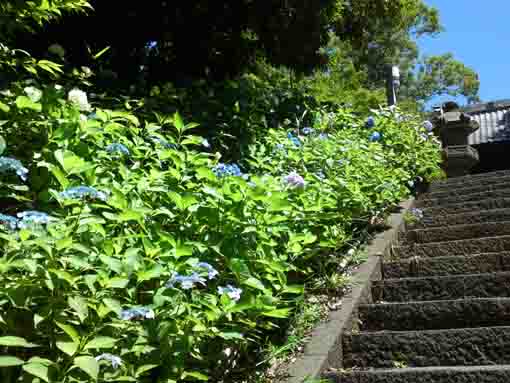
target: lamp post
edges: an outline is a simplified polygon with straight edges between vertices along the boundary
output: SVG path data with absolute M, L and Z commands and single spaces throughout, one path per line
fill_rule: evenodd
M 400 85 L 400 72 L 398 66 L 392 65 L 394 66 L 388 66 L 387 75 L 387 98 L 388 106 L 393 106 L 397 104 L 397 90 Z

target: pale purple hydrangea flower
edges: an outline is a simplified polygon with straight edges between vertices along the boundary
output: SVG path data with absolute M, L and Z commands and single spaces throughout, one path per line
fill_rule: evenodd
M 23 181 L 27 181 L 28 169 L 24 167 L 20 161 L 16 159 L 8 157 L 0 157 L 0 173 L 2 173 L 10 171 L 14 171 Z
M 165 285 L 168 288 L 172 288 L 177 284 L 175 283 L 180 283 L 182 289 L 187 290 L 192 289 L 197 284 L 201 284 L 205 286 L 206 280 L 195 272 L 188 276 L 180 275 L 176 272 Z
M 423 122 L 423 126 L 428 132 L 432 132 L 434 128 L 433 124 L 429 121 L 427 120 Z
M 120 143 L 112 143 L 107 146 L 105 150 L 109 153 L 119 153 L 123 155 L 128 156 L 130 155 L 130 152 L 128 148 L 124 145 Z
M 208 273 L 208 278 L 209 280 L 213 279 L 219 274 L 217 270 L 212 266 L 208 263 L 204 262 L 199 262 L 196 266 L 199 268 L 205 269 Z
M 155 314 L 153 310 L 145 307 L 135 307 L 137 308 L 133 308 L 122 310 L 120 314 L 120 318 L 123 320 L 134 320 L 153 319 L 155 318 Z
M 107 353 L 104 353 L 100 355 L 96 357 L 95 356 L 96 361 L 100 361 L 103 360 L 107 361 L 111 363 L 112 368 L 116 369 L 120 367 L 122 364 L 122 359 L 118 356 Z
M 305 181 L 302 176 L 301 176 L 296 172 L 295 171 L 288 174 L 288 175 L 284 177 L 284 181 L 289 185 L 293 187 L 302 188 L 305 186 Z
M 18 222 L 18 227 L 22 229 L 27 228 L 35 224 L 38 225 L 47 224 L 56 219 L 52 217 L 46 213 L 37 211 L 24 211 L 26 212 L 21 212 L 16 215 L 21 219 Z
M 3 214 L 0 214 L 0 224 L 4 225 L 6 227 L 11 230 L 16 230 L 18 223 L 19 220 L 15 217 Z
M 424 214 L 422 210 L 417 208 L 414 208 L 410 211 L 412 215 L 418 219 L 422 219 L 424 218 Z
M 83 199 L 87 198 L 94 199 L 98 199 L 105 202 L 108 198 L 107 192 L 99 191 L 92 187 L 86 186 L 79 186 L 77 187 L 73 187 L 59 194 L 61 198 L 66 199 Z
M 228 286 L 222 287 L 218 287 L 218 293 L 222 295 L 225 294 L 231 299 L 234 301 L 238 301 L 241 297 L 241 294 L 243 290 L 239 288 L 236 288 L 229 284 L 226 285 Z

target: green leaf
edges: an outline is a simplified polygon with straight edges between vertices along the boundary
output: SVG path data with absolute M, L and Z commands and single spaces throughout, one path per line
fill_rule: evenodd
M 41 112 L 42 110 L 42 106 L 40 103 L 34 102 L 28 97 L 26 96 L 18 96 L 15 101 L 17 108 L 21 110 L 26 109 L 28 109 L 33 110 L 37 112 Z
M 125 278 L 118 277 L 114 277 L 114 278 L 109 279 L 107 283 L 107 287 L 112 288 L 119 288 L 124 289 L 129 283 L 129 279 Z
M 1 136 L 0 137 L 0 155 L 5 151 L 6 147 L 6 143 L 5 139 Z
M 81 356 L 74 359 L 74 365 L 76 366 L 85 372 L 92 378 L 96 381 L 99 373 L 99 366 L 95 358 L 88 356 Z
M 30 343 L 23 338 L 14 336 L 2 336 L 4 337 L 0 337 L 0 346 L 21 347 L 30 348 L 35 347 L 39 347 L 38 345 L 31 343 Z
M 147 371 L 159 367 L 159 365 L 157 364 L 146 364 L 148 365 L 143 365 L 137 368 L 135 375 L 137 377 L 138 377 Z
M 283 318 L 287 318 L 292 310 L 289 308 L 285 308 L 287 309 L 278 309 L 265 312 L 262 313 L 262 315 L 269 317 L 280 318 L 285 319 Z
M 7 113 L 10 111 L 10 107 L 4 103 L 0 101 L 0 111 L 4 111 L 2 112 Z
M 113 338 L 105 336 L 98 336 L 90 341 L 85 345 L 85 349 L 107 349 L 112 348 L 114 347 L 117 340 Z
M 16 366 L 21 365 L 25 363 L 24 361 L 16 357 L 12 356 L 0 356 L 0 369 L 1 367 L 5 367 Z
M 30 374 L 39 378 L 49 383 L 50 381 L 49 373 L 49 369 L 46 365 L 39 363 L 28 363 L 22 366 L 23 370 Z
M 57 341 L 56 343 L 57 349 L 58 347 L 61 351 L 70 356 L 73 356 L 76 352 L 78 350 L 79 344 L 76 343 L 72 341 Z
M 209 380 L 208 376 L 205 375 L 201 373 L 194 371 L 186 371 L 182 373 L 181 378 L 182 379 L 193 378 L 193 380 L 207 381 Z
M 59 328 L 60 327 L 74 342 L 79 343 L 81 339 L 78 332 L 73 326 L 66 324 L 58 322 L 55 322 Z
M 73 297 L 69 297 L 68 302 L 69 306 L 73 309 L 78 316 L 81 322 L 83 323 L 87 317 L 88 315 L 88 309 L 87 302 L 84 298 L 77 296 Z
M 267 290 L 266 289 L 263 283 L 259 280 L 253 277 L 250 277 L 242 282 L 243 284 L 254 288 L 263 291 Z
M 112 48 L 109 46 L 105 48 L 104 48 L 100 51 L 94 55 L 93 54 L 93 59 L 95 60 L 102 56 L 105 53 Z
M 177 112 L 174 113 L 173 119 L 174 125 L 178 132 L 181 133 L 183 132 L 185 127 L 182 119 L 179 113 Z
M 108 298 L 104 298 L 106 299 L 103 299 L 104 304 L 112 311 L 118 315 L 120 315 L 121 310 L 122 312 L 122 307 L 119 301 L 112 299 Z

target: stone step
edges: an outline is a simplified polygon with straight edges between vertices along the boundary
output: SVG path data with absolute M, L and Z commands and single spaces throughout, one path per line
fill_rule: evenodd
M 489 172 L 483 173 L 475 174 L 435 181 L 430 185 L 432 189 L 447 187 L 455 185 L 464 185 L 484 181 L 488 179 L 492 180 L 493 179 L 495 180 L 510 177 L 510 170 L 502 170 L 500 171 Z
M 344 367 L 373 368 L 393 368 L 399 366 L 417 367 L 434 366 L 451 366 L 460 365 L 469 366 L 503 364 L 510 364 L 510 327 L 489 327 L 487 328 L 475 328 L 396 332 L 392 331 L 374 332 L 364 332 L 357 334 L 344 335 L 343 341 Z
M 409 230 L 401 234 L 400 236 L 401 245 L 409 245 L 414 243 L 419 244 L 467 239 L 501 236 L 510 235 L 510 221 L 504 221 L 502 222 L 493 222 L 456 225 L 432 228 Z
M 437 367 L 397 368 L 393 369 L 343 372 L 329 372 L 323 376 L 333 383 L 506 383 L 510 382 L 510 365 L 495 365 L 491 366 L 459 366 Z
M 481 192 L 460 195 L 454 196 L 437 198 L 425 199 L 420 199 L 415 202 L 415 207 L 421 208 L 428 207 L 437 207 L 447 205 L 456 204 L 464 202 L 476 202 L 489 199 L 510 198 L 510 188 L 506 188 L 504 189 L 500 189 Z
M 424 214 L 424 218 L 422 220 L 425 222 L 434 217 L 440 215 L 444 215 L 468 213 L 474 213 L 482 210 L 503 209 L 510 208 L 510 198 L 493 198 L 476 201 L 465 201 L 443 205 L 430 207 L 421 208 Z
M 489 222 L 493 222 L 510 221 L 510 208 L 505 209 L 496 209 L 462 213 L 458 214 L 438 215 L 426 217 L 422 220 L 407 224 L 407 228 L 410 230 L 415 229 L 443 226 L 470 224 Z
M 482 185 L 486 186 L 510 182 L 510 175 L 506 175 L 504 176 L 498 176 L 492 177 L 488 176 L 483 178 L 477 179 L 470 179 L 460 182 L 456 183 L 438 184 L 433 184 L 429 186 L 428 192 L 433 193 L 438 192 L 442 192 L 448 190 L 456 189 L 477 187 Z
M 438 329 L 467 328 L 501 326 L 510 325 L 510 298 L 473 298 L 467 299 L 436 301 L 394 303 L 361 305 L 359 309 L 360 329 L 365 332 L 374 331 L 404 331 Z
M 501 252 L 510 251 L 510 235 L 500 236 L 476 238 L 451 241 L 434 242 L 430 243 L 396 246 L 392 248 L 392 260 L 399 260 L 412 257 L 421 257 L 419 258 L 430 257 L 459 256 L 463 255 L 468 256 L 478 254 L 493 252 Z
M 480 193 L 497 190 L 508 189 L 510 188 L 510 182 L 503 182 L 501 183 L 484 185 L 483 183 L 479 185 L 474 186 L 462 187 L 462 184 L 457 187 L 447 188 L 443 190 L 437 191 L 432 191 L 424 193 L 419 195 L 419 200 L 426 200 L 438 198 L 447 198 L 469 194 Z
M 474 298 L 510 297 L 510 272 L 498 272 L 496 273 L 472 274 L 448 276 L 392 279 L 386 279 L 372 282 L 372 301 L 376 303 L 387 302 L 425 301 L 448 300 Z
M 510 252 L 502 252 L 500 253 L 487 253 L 470 256 L 456 256 L 446 257 L 424 258 L 414 257 L 394 262 L 385 262 L 383 265 L 383 276 L 387 279 L 418 277 L 455 275 L 469 274 L 488 273 L 502 271 L 510 271 Z

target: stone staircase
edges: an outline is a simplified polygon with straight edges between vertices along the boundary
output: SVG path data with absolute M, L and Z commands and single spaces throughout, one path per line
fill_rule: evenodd
M 383 279 L 372 283 L 372 303 L 360 306 L 358 311 L 359 327 L 343 337 L 343 370 L 329 372 L 324 376 L 332 382 L 343 383 L 487 383 L 492 382 L 510 383 L 510 170 L 455 178 L 435 183 L 430 187 L 430 191 L 417 200 L 415 206 L 423 211 L 424 217 L 401 234 L 399 243 L 393 250 L 393 258 L 383 262 Z

